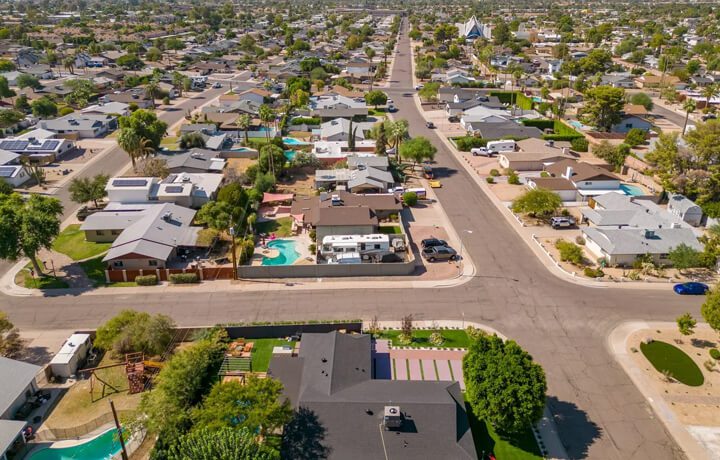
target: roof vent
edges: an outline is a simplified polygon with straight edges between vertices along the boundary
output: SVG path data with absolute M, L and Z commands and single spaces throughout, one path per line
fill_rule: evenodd
M 172 219 L 172 212 L 168 211 L 163 214 L 162 219 L 168 222 Z
M 655 231 L 653 230 L 648 229 L 646 230 L 645 231 L 645 237 L 646 239 L 650 239 L 655 238 Z
M 394 429 L 398 429 L 402 427 L 402 415 L 399 406 L 385 406 L 384 409 L 383 425 L 386 430 Z

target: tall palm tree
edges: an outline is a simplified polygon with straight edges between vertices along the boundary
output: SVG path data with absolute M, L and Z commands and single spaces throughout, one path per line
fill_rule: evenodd
M 117 140 L 118 144 L 130 157 L 133 169 L 135 169 L 137 159 L 147 157 L 155 151 L 150 140 L 139 135 L 135 131 L 128 129 L 122 129 L 118 135 Z
M 389 132 L 389 136 L 392 141 L 397 155 L 401 142 L 404 140 L 408 133 L 408 126 L 404 120 L 398 120 L 390 124 L 388 132 Z
M 67 57 L 63 59 L 63 67 L 71 74 L 73 74 L 74 68 L 75 58 L 70 56 Z
M 246 114 L 241 114 L 238 118 L 236 122 L 238 129 L 242 129 L 244 131 L 245 145 L 249 145 L 248 130 L 251 124 L 251 119 L 250 115 L 245 113 Z
M 153 79 L 154 80 L 150 80 L 145 89 L 145 95 L 150 98 L 152 107 L 154 110 L 155 106 L 155 98 L 159 90 L 159 86 L 157 81 Z
M 710 99 L 714 97 L 718 92 L 720 88 L 718 84 L 712 84 L 708 85 L 702 89 L 702 96 L 706 98 L 706 107 L 710 108 Z
M 688 122 L 690 113 L 692 113 L 696 108 L 696 103 L 694 99 L 687 98 L 683 104 L 683 109 L 685 110 L 686 114 L 683 127 L 682 134 L 684 137 L 686 130 L 686 129 Z

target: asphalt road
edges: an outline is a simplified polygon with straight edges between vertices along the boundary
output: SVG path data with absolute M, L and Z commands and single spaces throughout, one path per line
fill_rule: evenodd
M 542 264 L 490 202 L 432 130 L 428 130 L 412 99 L 401 95 L 412 90 L 409 45 L 406 29 L 399 44 L 390 93 L 399 109 L 398 117 L 409 119 L 411 134 L 427 136 L 438 148 L 437 167 L 444 186 L 436 192 L 456 230 L 473 230 L 464 236 L 465 249 L 477 265 L 477 274 L 472 281 L 458 287 L 429 289 L 393 289 L 299 290 L 279 284 L 271 291 L 204 293 L 178 287 L 176 294 L 68 295 L 50 297 L 2 297 L 3 308 L 21 329 L 62 329 L 95 327 L 125 307 L 168 314 L 180 325 L 207 325 L 223 322 L 278 320 L 365 318 L 396 319 L 411 313 L 418 319 L 463 319 L 485 323 L 518 341 L 546 370 L 549 387 L 549 404 L 557 422 L 562 440 L 572 458 L 637 458 L 658 459 L 681 458 L 682 454 L 627 376 L 607 352 L 605 341 L 609 331 L 622 321 L 633 319 L 671 320 L 687 310 L 698 317 L 701 299 L 675 296 L 669 291 L 606 288 L 602 289 L 587 288 L 558 279 Z

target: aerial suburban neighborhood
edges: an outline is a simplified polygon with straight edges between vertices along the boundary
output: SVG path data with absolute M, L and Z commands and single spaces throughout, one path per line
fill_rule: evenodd
M 0 460 L 47 460 L 582 459 L 720 459 L 720 20 L 720 6 L 712 2 L 587 1 L 431 2 L 425 0 L 348 2 L 139 0 L 0 3 Z

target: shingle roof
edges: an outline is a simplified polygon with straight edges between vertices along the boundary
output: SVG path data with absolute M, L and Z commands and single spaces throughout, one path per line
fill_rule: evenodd
M 330 206 L 332 207 L 320 208 L 318 211 L 318 218 L 316 224 L 318 226 L 353 226 L 378 225 L 378 219 L 369 207 L 359 206 L 350 207 L 342 206 Z
M 609 255 L 656 254 L 666 254 L 683 243 L 700 252 L 703 248 L 690 228 L 669 228 L 655 229 L 650 232 L 644 229 L 633 228 L 615 229 L 589 227 L 582 230 L 585 235 L 601 247 Z

